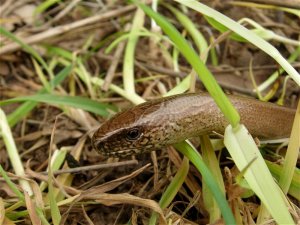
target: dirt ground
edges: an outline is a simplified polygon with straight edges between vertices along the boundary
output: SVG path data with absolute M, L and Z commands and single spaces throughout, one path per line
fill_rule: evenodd
M 40 103 L 11 128 L 16 145 L 29 177 L 38 184 L 47 179 L 47 175 L 40 173 L 48 167 L 49 150 L 64 149 L 68 151 L 67 159 L 69 167 L 78 167 L 108 163 L 124 162 L 120 165 L 55 176 L 58 183 L 64 184 L 59 189 L 69 186 L 58 199 L 62 200 L 64 195 L 70 197 L 84 191 L 86 198 L 73 204 L 67 204 L 60 207 L 63 220 L 62 224 L 126 224 L 130 219 L 133 224 L 146 224 L 151 214 L 151 200 L 158 202 L 162 193 L 174 177 L 183 157 L 171 147 L 159 151 L 122 159 L 107 159 L 92 148 L 90 138 L 92 133 L 106 118 L 86 111 L 70 110 L 63 111 L 61 107 L 45 103 Z M 66 61 L 71 62 L 73 56 L 80 57 L 84 70 L 92 77 L 105 78 L 113 62 L 117 61 L 112 81 L 108 82 L 123 88 L 122 71 L 122 59 L 125 53 L 121 50 L 118 58 L 115 50 L 108 54 L 105 53 L 106 48 L 129 28 L 136 10 L 134 5 L 128 6 L 125 1 L 59 1 L 37 15 L 32 16 L 43 1 L 21 1 L 1 0 L 1 26 L 26 42 L 35 49 L 56 74 L 63 69 Z M 257 84 L 262 83 L 273 73 L 280 69 L 279 64 L 258 48 L 248 43 L 235 41 L 227 37 L 216 44 L 215 52 L 218 63 L 214 64 L 210 54 L 206 64 L 226 93 L 256 97 L 250 75 L 251 68 Z M 183 57 L 179 57 L 179 71 L 175 71 L 171 61 L 165 55 L 165 51 L 172 52 L 171 45 L 164 41 L 164 49 L 150 42 L 148 37 L 140 37 L 135 53 L 135 83 L 136 93 L 145 99 L 153 99 L 160 96 L 175 86 L 179 78 L 187 75 L 191 68 Z M 0 50 L 0 100 L 36 94 L 43 86 L 36 63 L 31 54 L 5 36 L 1 35 L 2 46 Z M 237 21 L 243 18 L 250 18 L 265 28 L 285 37 L 299 41 L 300 33 L 300 22 L 299 17 L 280 10 L 263 9 L 235 5 L 230 1 L 221 1 L 215 0 L 202 2 Z M 180 224 L 209 224 L 209 217 L 203 201 L 201 176 L 192 165 L 187 179 L 194 184 L 194 190 L 185 182 L 164 214 L 175 220 L 180 218 Z M 97 86 L 90 87 L 73 71 L 55 90 L 56 94 L 86 97 L 115 106 L 119 111 L 134 105 L 111 89 L 104 90 Z M 235 176 L 238 172 L 232 161 L 228 159 L 228 153 L 224 151 L 219 156 L 227 192 L 227 197 L 232 202 L 238 198 L 244 224 L 256 218 L 256 213 L 261 201 L 255 196 L 245 199 L 239 198 L 242 192 L 241 188 L 232 189 L 231 176 Z M 208 41 L 216 40 L 222 35 L 208 23 L 202 15 L 192 10 L 183 9 Z M 298 85 L 290 78 L 286 84 L 284 105 L 291 108 L 296 108 L 300 93 Z M 271 89 L 274 93 L 269 101 L 275 102 L 281 97 L 286 75 L 284 71 L 273 85 L 262 93 L 266 95 Z M 14 172 L 12 168 L 4 142 L 0 139 L 0 162 L 5 171 Z M 283 56 L 287 58 L 296 50 L 295 46 L 272 40 L 269 42 L 278 49 Z M 0 178 L 0 197 L 7 202 L 15 200 L 15 196 L 4 181 Z M 99 15 L 104 15 L 114 10 L 114 15 L 72 29 L 74 23 Z M 172 22 L 183 33 L 183 27 L 169 10 L 160 5 L 157 10 Z M 14 103 L 1 107 L 7 115 L 13 113 L 22 103 Z M 278 155 L 265 151 L 265 158 L 273 162 L 279 161 Z M 290 64 L 299 72 L 300 68 L 300 57 Z M 201 81 L 197 80 L 196 91 L 204 91 Z M 144 28 L 150 29 L 150 19 L 146 16 Z M 30 224 L 30 218 L 25 216 L 20 224 Z M 47 79 L 51 79 L 44 69 L 40 69 Z M 292 197 L 290 198 L 299 208 L 299 202 Z M 94 200 L 93 195 L 101 196 L 101 200 Z M 64 26 L 62 30 L 54 30 L 59 26 Z M 213 224 L 224 224 L 221 220 Z M 269 1 L 256 1 L 264 4 Z M 179 9 L 178 4 L 171 3 Z M 62 53 L 62 49 L 70 53 Z M 270 145 L 269 149 L 277 147 Z

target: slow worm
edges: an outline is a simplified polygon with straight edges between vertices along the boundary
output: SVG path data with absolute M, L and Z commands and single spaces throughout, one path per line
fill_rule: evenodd
M 164 147 L 184 140 L 193 137 L 204 134 L 208 134 L 214 131 L 223 134 L 228 122 L 220 111 L 211 97 L 207 94 L 182 94 L 146 102 L 129 109 L 116 115 L 104 123 L 100 127 L 94 134 L 92 138 L 92 143 L 95 149 L 99 151 L 103 155 L 119 157 L 123 157 L 159 149 Z M 277 138 L 288 137 L 291 131 L 295 110 L 264 102 L 252 99 L 233 96 L 228 96 L 233 104 L 239 112 L 241 117 L 241 123 L 245 124 L 252 136 L 262 138 Z

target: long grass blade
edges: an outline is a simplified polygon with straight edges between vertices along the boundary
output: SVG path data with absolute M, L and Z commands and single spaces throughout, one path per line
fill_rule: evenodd
M 37 95 L 18 97 L 0 102 L 0 106 L 15 102 L 28 101 L 41 102 L 54 105 L 70 106 L 71 107 L 78 108 L 100 115 L 106 117 L 110 114 L 109 113 L 108 109 L 112 110 L 116 109 L 113 106 L 106 104 L 101 103 L 91 99 L 77 96 L 63 96 L 51 94 L 37 94 Z

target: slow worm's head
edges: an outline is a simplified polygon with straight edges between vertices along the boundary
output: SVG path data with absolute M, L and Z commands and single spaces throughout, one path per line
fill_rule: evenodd
M 167 138 L 166 134 L 169 131 L 163 130 L 163 118 L 159 115 L 160 105 L 153 102 L 147 102 L 126 111 L 119 113 L 104 123 L 99 128 L 94 134 L 92 140 L 92 145 L 97 151 L 103 155 L 117 157 L 124 157 L 143 153 L 158 149 L 166 145 Z

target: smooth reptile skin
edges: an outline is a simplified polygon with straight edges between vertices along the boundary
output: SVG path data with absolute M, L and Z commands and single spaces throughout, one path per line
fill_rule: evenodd
M 207 94 L 182 94 L 143 103 L 116 115 L 104 123 L 93 135 L 92 142 L 94 148 L 104 155 L 119 157 L 123 157 L 159 149 L 172 144 L 177 143 L 186 139 L 203 134 L 208 134 L 214 131 L 223 134 L 226 126 L 229 124 L 211 97 Z M 295 110 L 278 106 L 271 103 L 267 103 L 252 99 L 232 96 L 228 96 L 233 104 L 239 112 L 241 117 L 241 123 L 245 124 L 252 136 L 263 138 L 275 138 L 288 137 L 291 131 Z

